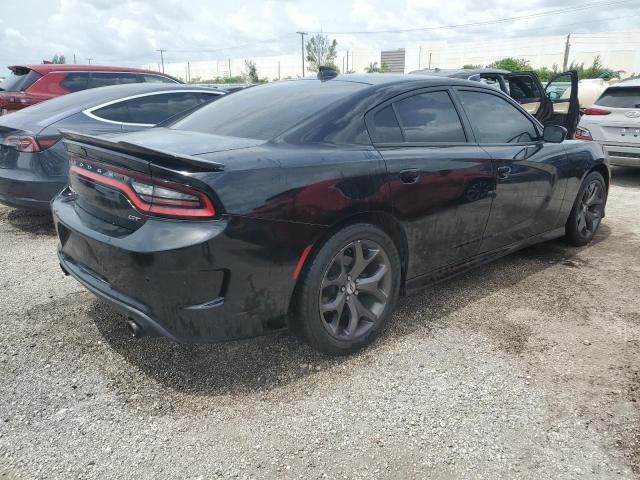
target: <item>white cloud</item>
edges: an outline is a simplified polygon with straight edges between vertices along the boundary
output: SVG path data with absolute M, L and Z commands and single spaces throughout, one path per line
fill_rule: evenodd
M 321 2 L 282 0 L 246 0 L 242 2 L 199 0 L 180 2 L 173 0 L 23 0 L 3 2 L 0 24 L 0 72 L 6 65 L 37 62 L 61 53 L 71 60 L 74 52 L 83 63 L 90 56 L 95 63 L 128 65 L 135 66 L 157 61 L 157 48 L 165 48 L 167 61 L 178 61 L 233 57 L 249 58 L 274 53 L 298 53 L 299 37 L 295 31 L 361 31 L 418 28 L 493 20 L 568 7 L 554 0 L 531 0 L 514 8 L 513 0 L 496 0 L 485 2 L 462 0 L 443 2 L 439 0 L 325 0 Z M 490 26 L 408 33 L 389 33 L 374 35 L 334 34 L 342 48 L 365 46 L 392 48 L 412 43 L 445 39 L 449 41 L 492 38 L 504 42 L 517 35 L 536 35 L 565 34 L 572 31 L 588 32 L 634 29 L 640 17 L 628 15 L 635 0 L 598 9 L 581 10 L 585 3 L 574 0 L 575 12 Z M 25 12 L 38 12 L 29 16 L 29 22 L 10 22 L 6 19 L 23 17 Z

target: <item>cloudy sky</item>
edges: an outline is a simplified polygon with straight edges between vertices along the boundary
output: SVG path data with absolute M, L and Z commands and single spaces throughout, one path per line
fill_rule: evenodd
M 640 17 L 640 0 L 585 1 L 529 0 L 522 2 L 511 0 L 331 0 L 309 1 L 267 0 L 224 1 L 198 0 L 179 1 L 173 0 L 3 0 L 0 17 L 0 69 L 12 64 L 37 63 L 61 53 L 70 61 L 75 53 L 80 64 L 92 57 L 92 63 L 137 66 L 158 61 L 157 48 L 167 49 L 166 61 L 179 61 L 239 57 L 247 58 L 300 51 L 298 30 L 333 32 L 342 48 L 368 45 L 384 48 L 402 47 L 408 43 L 441 39 L 452 41 L 479 38 L 508 38 L 518 36 L 595 32 L 638 29 Z M 446 28 L 438 27 L 495 21 L 514 17 L 521 18 L 494 24 Z M 342 33 L 418 29 L 428 29 L 414 32 Z

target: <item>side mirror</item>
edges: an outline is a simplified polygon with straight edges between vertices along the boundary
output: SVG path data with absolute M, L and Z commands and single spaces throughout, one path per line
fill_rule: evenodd
M 567 137 L 568 132 L 566 128 L 556 125 L 547 125 L 544 129 L 543 134 L 543 138 L 544 142 L 553 143 L 560 143 L 564 141 Z

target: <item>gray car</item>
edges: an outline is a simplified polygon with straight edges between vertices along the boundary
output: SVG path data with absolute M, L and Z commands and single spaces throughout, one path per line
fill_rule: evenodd
M 197 86 L 158 84 L 133 84 L 106 87 L 82 91 L 50 100 L 0 118 L 0 203 L 14 207 L 34 209 L 48 209 L 51 200 L 68 182 L 68 157 L 58 129 L 66 129 L 94 135 L 130 132 L 147 129 L 184 112 L 194 109 L 227 93 L 223 90 Z

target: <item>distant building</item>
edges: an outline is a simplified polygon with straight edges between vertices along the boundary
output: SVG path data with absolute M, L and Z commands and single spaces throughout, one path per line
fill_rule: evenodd
M 405 73 L 405 48 L 398 48 L 400 49 L 388 50 L 383 50 L 381 53 L 381 58 L 380 65 L 386 64 L 389 68 L 392 73 Z

